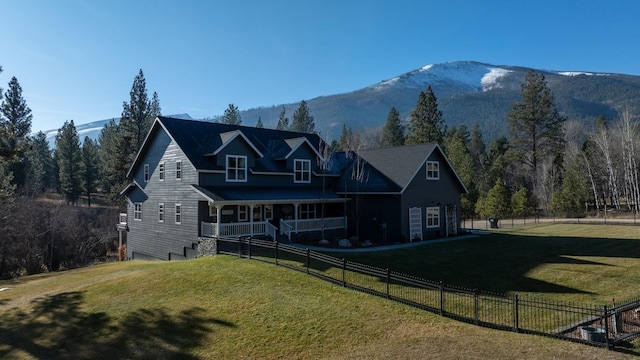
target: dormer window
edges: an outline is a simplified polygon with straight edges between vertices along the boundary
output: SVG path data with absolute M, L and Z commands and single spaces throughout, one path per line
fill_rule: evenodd
M 435 161 L 427 161 L 426 164 L 427 168 L 426 169 L 426 179 L 429 180 L 439 180 L 439 162 Z
M 181 160 L 177 160 L 175 164 L 176 166 L 175 172 L 176 178 L 176 180 L 181 180 L 182 178 L 182 162 Z
M 311 161 L 307 160 L 295 159 L 294 162 L 294 183 L 310 183 L 311 179 Z
M 150 169 L 149 164 L 144 164 L 144 182 L 148 182 L 150 177 Z
M 226 182 L 247 182 L 247 156 L 227 155 L 226 160 Z

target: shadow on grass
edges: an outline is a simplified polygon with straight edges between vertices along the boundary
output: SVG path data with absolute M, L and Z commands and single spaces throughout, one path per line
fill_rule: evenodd
M 589 291 L 531 278 L 528 275 L 531 271 L 546 264 L 567 264 L 565 271 L 579 271 L 583 277 L 590 272 L 596 274 L 615 268 L 615 265 L 575 258 L 575 257 L 640 258 L 640 248 L 637 241 L 631 240 L 598 238 L 552 237 L 504 234 L 490 234 L 471 239 L 433 244 L 425 242 L 424 246 L 379 252 L 330 254 L 331 256 L 344 257 L 351 261 L 391 270 L 431 280 L 472 289 L 476 288 L 499 293 L 524 292 L 581 294 L 593 294 Z
M 195 307 L 173 315 L 163 308 L 133 310 L 120 318 L 111 318 L 106 312 L 89 312 L 83 309 L 83 294 L 79 292 L 69 292 L 35 299 L 27 311 L 19 310 L 13 313 L 6 313 L 0 322 L 0 358 L 5 358 L 11 355 L 27 354 L 35 358 L 70 359 L 112 359 L 117 358 L 140 359 L 161 359 L 170 358 L 193 359 L 198 358 L 188 354 L 189 350 L 199 346 L 216 327 L 235 327 L 232 323 L 219 319 L 207 317 L 204 309 Z

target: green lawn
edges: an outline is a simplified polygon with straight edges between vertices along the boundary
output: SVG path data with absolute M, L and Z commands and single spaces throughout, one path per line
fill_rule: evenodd
M 8 291 L 0 291 L 0 359 L 108 359 L 121 358 L 144 359 L 389 359 L 437 358 L 442 359 L 515 358 L 542 359 L 612 359 L 629 358 L 640 353 L 631 348 L 628 354 L 547 338 L 486 329 L 458 322 L 380 298 L 346 289 L 301 273 L 270 264 L 229 256 L 219 256 L 179 262 L 132 262 L 104 264 L 76 270 L 26 277 L 11 281 L 0 281 L 0 288 L 9 287 Z
M 502 293 L 518 293 L 552 300 L 599 305 L 610 304 L 614 298 L 618 302 L 640 296 L 640 291 L 637 286 L 640 281 L 640 227 L 629 226 L 556 224 L 558 225 L 540 225 L 516 229 L 502 230 L 466 240 L 427 245 L 391 251 L 379 252 L 330 254 L 361 263 L 397 271 L 431 280 L 442 281 L 447 284 Z

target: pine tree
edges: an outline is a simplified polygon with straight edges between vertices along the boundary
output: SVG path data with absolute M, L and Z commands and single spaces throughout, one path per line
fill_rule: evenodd
M 563 126 L 566 119 L 559 114 L 552 94 L 546 83 L 544 75 L 530 71 L 521 85 L 521 101 L 513 105 L 513 110 L 508 115 L 511 143 L 520 163 L 524 164 L 525 168 L 524 173 L 529 174 L 534 197 L 539 201 L 543 201 L 542 182 L 543 174 L 539 174 L 544 161 L 553 161 L 557 164 L 562 164 L 558 159 L 564 147 L 564 133 Z
M 22 161 L 28 144 L 28 136 L 30 132 L 32 116 L 31 111 L 26 102 L 22 96 L 22 89 L 15 76 L 9 81 L 9 86 L 5 93 L 1 106 L 0 125 L 0 155 L 7 163 L 14 176 L 13 182 L 20 187 L 26 182 L 25 165 Z
M 309 109 L 306 102 L 303 100 L 298 107 L 295 112 L 294 112 L 290 130 L 292 131 L 306 133 L 315 133 L 315 128 L 314 119 L 312 115 L 310 115 Z
M 429 85 L 426 92 L 420 91 L 419 98 L 416 107 L 411 114 L 408 129 L 407 137 L 405 143 L 410 144 L 418 144 L 432 142 L 441 143 L 443 139 L 446 129 L 443 118 L 442 113 L 438 108 L 436 96 Z
M 262 122 L 261 117 L 259 117 L 256 123 L 256 128 L 264 128 L 264 126 Z
M 483 199 L 479 200 L 476 206 L 476 210 L 479 215 L 483 217 L 506 217 L 511 213 L 510 198 L 506 187 L 502 179 L 498 179 Z
M 383 130 L 384 141 L 383 146 L 399 146 L 404 145 L 405 139 L 404 130 L 404 126 L 402 125 L 399 112 L 393 106 L 389 112 Z
M 159 115 L 160 107 L 157 95 L 154 93 L 153 100 L 149 101 L 147 96 L 146 81 L 142 69 L 135 78 L 130 93 L 130 102 L 123 102 L 123 110 L 119 125 L 122 129 L 122 135 L 120 145 L 120 151 L 123 151 L 127 157 L 127 166 L 132 163 L 146 136 L 155 117 Z
M 521 187 L 517 192 L 513 194 L 511 200 L 511 204 L 513 216 L 518 217 L 525 217 L 530 214 L 531 208 L 529 204 L 530 200 L 528 196 L 528 192 L 525 187 Z
M 225 111 L 221 119 L 221 123 L 232 125 L 240 125 L 242 121 L 240 113 L 238 107 L 231 103 Z
M 65 122 L 58 132 L 56 139 L 56 152 L 59 171 L 59 175 L 60 187 L 68 202 L 76 205 L 82 192 L 82 181 L 84 174 L 84 165 L 82 157 L 82 152 L 80 148 L 79 138 L 73 120 Z
M 476 172 L 472 157 L 465 141 L 467 132 L 466 127 L 456 129 L 455 127 L 447 131 L 447 135 L 444 140 L 443 144 L 448 159 L 458 175 L 468 190 L 468 194 L 463 194 L 461 200 L 462 214 L 466 216 L 473 215 L 475 204 L 478 198 L 478 193 L 476 183 Z
M 85 137 L 82 147 L 82 159 L 84 171 L 83 182 L 83 186 L 82 186 L 87 197 L 88 206 L 91 207 L 91 194 L 97 191 L 97 188 L 100 182 L 99 151 L 99 146 L 90 137 Z
M 289 120 L 285 115 L 286 111 L 284 106 L 283 105 L 281 112 L 280 112 L 276 128 L 276 130 L 289 130 Z
M 25 186 L 28 193 L 36 194 L 44 192 L 47 189 L 51 189 L 55 187 L 57 175 L 54 171 L 52 153 L 44 132 L 40 131 L 34 136 L 29 138 L 29 145 L 24 157 L 26 165 L 26 181 Z
M 129 169 L 128 162 L 128 154 L 119 149 L 122 137 L 122 128 L 116 124 L 114 118 L 106 124 L 102 130 L 98 140 L 99 146 L 100 160 L 102 180 L 101 186 L 106 194 L 111 203 L 118 203 L 121 199 L 119 193 L 127 184 L 126 175 Z

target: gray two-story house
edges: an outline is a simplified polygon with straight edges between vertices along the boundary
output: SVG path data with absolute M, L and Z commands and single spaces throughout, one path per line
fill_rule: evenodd
M 459 223 L 457 216 L 461 193 L 467 191 L 436 144 L 365 151 L 357 154 L 331 153 L 327 145 L 318 135 L 208 122 L 157 117 L 128 173 L 131 182 L 122 193 L 127 199 L 127 213 L 120 218 L 120 229 L 127 229 L 127 257 L 135 259 L 181 259 L 193 257 L 195 245 L 201 238 L 231 236 L 256 236 L 294 240 L 302 234 L 320 232 L 326 236 L 343 237 L 358 236 L 376 243 L 419 240 L 457 234 Z M 402 157 L 402 167 L 392 166 L 398 160 L 397 155 Z

